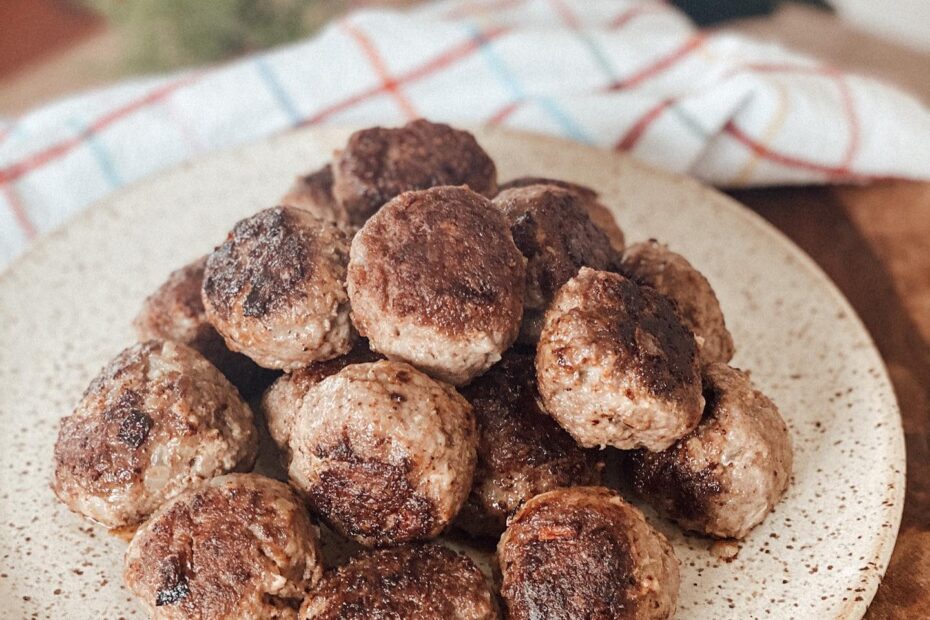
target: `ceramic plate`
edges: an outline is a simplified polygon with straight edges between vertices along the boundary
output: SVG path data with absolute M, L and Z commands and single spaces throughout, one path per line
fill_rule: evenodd
M 718 560 L 707 540 L 685 536 L 647 511 L 649 518 L 672 539 L 683 568 L 678 618 L 858 618 L 863 614 L 886 567 L 896 537 L 904 494 L 904 444 L 899 412 L 879 354 L 849 304 L 810 259 L 757 216 L 726 197 L 691 180 L 654 171 L 626 157 L 546 138 L 483 130 L 476 136 L 497 162 L 501 180 L 527 174 L 557 177 L 590 185 L 600 191 L 632 242 L 653 236 L 668 243 L 707 275 L 717 292 L 738 348 L 733 365 L 751 370 L 756 385 L 776 401 L 790 428 L 796 451 L 793 484 L 775 512 L 742 543 L 734 560 Z M 109 359 L 134 340 L 130 322 L 144 298 L 174 269 L 212 249 L 237 220 L 274 203 L 297 175 L 322 165 L 346 139 L 348 130 L 299 131 L 234 152 L 221 154 L 129 188 L 95 207 L 40 243 L 0 277 L 0 616 L 12 618 L 140 618 L 144 614 L 121 584 L 122 541 L 71 514 L 55 500 L 48 486 L 58 419 L 69 413 L 90 380 Z

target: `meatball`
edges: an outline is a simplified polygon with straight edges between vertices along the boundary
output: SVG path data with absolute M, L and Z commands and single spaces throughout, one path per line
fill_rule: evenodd
M 291 457 L 289 445 L 292 426 L 302 406 L 303 400 L 309 391 L 324 379 L 337 373 L 350 364 L 378 361 L 383 358 L 370 350 L 365 339 L 360 339 L 351 351 L 345 355 L 322 362 L 315 362 L 306 367 L 280 377 L 263 395 L 260 405 L 261 412 L 264 416 L 271 438 L 282 452 L 285 464 L 289 464 Z
M 392 359 L 403 360 L 440 379 L 460 386 L 490 367 L 515 340 L 521 321 L 525 272 L 524 259 L 513 242 L 503 215 L 485 198 L 463 187 L 440 187 L 422 191 L 405 193 L 390 202 L 368 221 L 352 242 L 348 279 L 354 325 L 362 336 L 367 336 L 373 349 Z
M 319 581 L 323 574 L 317 531 L 299 500 L 286 484 L 254 474 L 235 474 L 215 478 L 174 498 L 159 509 L 134 536 L 127 550 L 124 563 L 124 579 L 127 586 L 147 608 L 154 620 L 184 620 L 189 619 L 234 620 L 297 619 L 299 607 L 307 591 Z
M 657 453 L 639 451 L 628 454 L 633 488 L 660 512 L 677 521 L 683 528 L 720 538 L 744 538 L 752 528 L 761 523 L 786 491 L 790 479 L 793 459 L 789 432 L 774 403 L 753 387 L 747 374 L 719 362 L 705 367 L 705 396 L 707 403 L 703 419 L 696 429 L 667 450 Z
M 134 322 L 134 326 L 141 342 L 152 339 L 169 340 L 185 344 L 198 351 L 220 370 L 246 398 L 260 393 L 273 381 L 277 373 L 260 367 L 246 356 L 229 350 L 223 339 L 207 319 L 201 295 L 206 256 L 171 273 L 165 283 L 146 299 Z
M 351 365 L 323 380 L 305 395 L 292 425 L 289 446 L 293 454 L 288 473 L 293 483 L 305 494 L 312 510 L 341 534 L 366 546 L 385 546 L 436 537 L 457 514 L 471 487 L 476 457 L 477 432 L 470 405 L 453 388 L 432 379 L 405 363 L 386 361 Z
M 209 256 L 206 266 L 202 294 L 208 319 L 224 337 L 229 348 L 244 353 L 264 367 L 293 370 L 316 361 L 329 359 L 346 353 L 351 347 L 353 337 L 349 316 L 349 306 L 345 283 L 349 244 L 346 234 L 330 222 L 325 222 L 302 210 L 291 207 L 275 207 L 261 212 L 236 224 L 226 241 Z
M 618 495 L 603 487 L 577 487 L 554 490 L 533 498 L 514 516 L 498 545 L 498 556 L 502 578 L 501 594 L 511 620 L 567 620 L 579 618 L 651 620 L 672 618 L 676 607 L 679 585 L 679 565 L 672 548 L 664 536 L 649 525 L 639 510 L 623 501 Z
M 734 342 L 728 330 L 717 298 L 709 282 L 683 257 L 654 240 L 629 246 L 624 256 L 621 271 L 628 277 L 642 285 L 650 286 L 673 301 L 684 325 L 693 331 L 703 362 L 728 362 L 734 355 Z
M 280 204 L 306 210 L 320 219 L 332 222 L 344 229 L 350 234 L 354 234 L 355 224 L 350 220 L 348 212 L 336 201 L 332 191 L 333 183 L 332 166 L 328 164 L 322 168 L 309 174 L 298 177 L 288 193 L 282 197 Z M 358 226 L 364 222 L 358 222 Z
M 333 193 L 337 200 L 347 211 L 352 222 L 360 226 L 383 205 L 405 191 L 426 189 L 444 185 L 465 185 L 477 193 L 491 197 L 497 192 L 495 164 L 470 133 L 420 119 L 399 128 L 373 127 L 353 133 L 343 151 L 337 152 L 333 165 Z
M 614 270 L 619 266 L 620 258 L 607 237 L 589 218 L 584 208 L 581 194 L 553 185 L 531 185 L 502 191 L 494 200 L 494 204 L 505 214 L 515 243 L 527 260 L 526 288 L 524 298 L 524 312 L 520 335 L 521 342 L 532 344 L 537 343 L 542 326 L 545 311 L 558 289 L 584 266 L 607 271 Z
M 559 487 L 596 484 L 600 479 L 601 466 L 592 452 L 581 449 L 569 435 L 538 408 L 533 354 L 511 350 L 488 372 L 463 390 L 463 395 L 472 404 L 478 428 L 478 457 L 472 490 L 456 521 L 457 525 L 473 535 L 497 537 L 504 531 L 507 519 L 526 501 L 538 494 Z
M 518 177 L 499 186 L 500 191 L 513 188 L 525 187 L 535 185 L 553 185 L 573 192 L 578 195 L 592 222 L 606 234 L 616 252 L 622 253 L 625 246 L 625 237 L 624 233 L 617 223 L 609 208 L 598 200 L 598 192 L 586 186 L 566 181 L 539 177 Z
M 368 620 L 373 618 L 387 620 L 496 620 L 499 616 L 495 597 L 482 574 L 470 559 L 445 547 L 435 544 L 416 544 L 381 550 L 363 552 L 338 569 L 327 573 L 314 591 L 310 593 L 301 610 L 300 620 Z
M 644 447 L 651 450 L 663 450 L 692 430 L 699 422 L 704 404 L 696 344 L 692 334 L 680 321 L 669 301 L 651 288 L 638 286 L 621 275 L 582 268 L 579 274 L 562 287 L 547 314 L 536 356 L 538 386 L 544 409 L 584 447 L 609 445 L 622 449 Z
M 168 341 L 148 341 L 124 350 L 92 381 L 72 415 L 62 420 L 54 451 L 55 469 L 52 490 L 73 511 L 110 528 L 135 526 L 166 501 L 188 488 L 223 473 L 251 469 L 257 454 L 257 434 L 251 411 L 225 377 L 201 355 L 185 345 Z

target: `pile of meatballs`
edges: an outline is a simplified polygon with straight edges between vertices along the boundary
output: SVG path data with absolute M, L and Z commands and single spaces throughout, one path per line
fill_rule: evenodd
M 715 538 L 741 539 L 763 520 L 787 489 L 793 457 L 788 430 L 773 402 L 753 387 L 748 375 L 727 365 L 735 349 L 711 285 L 686 259 L 655 240 L 627 246 L 622 232 L 592 189 L 551 178 L 521 178 L 498 185 L 494 163 L 469 133 L 419 119 L 400 128 L 372 128 L 356 132 L 325 168 L 300 178 L 278 204 L 237 223 L 214 252 L 175 272 L 145 301 L 135 323 L 140 342 L 117 355 L 90 384 L 73 413 L 62 421 L 55 449 L 54 492 L 73 512 L 132 537 L 124 561 L 124 582 L 156 619 L 658 619 L 675 615 L 680 566 L 670 543 L 621 494 L 603 484 L 604 462 L 619 462 L 624 494 L 633 493 L 688 531 Z M 434 541 L 449 531 L 480 544 L 496 543 L 496 570 L 486 577 L 468 557 Z M 287 482 L 253 473 L 261 428 L 278 447 Z M 323 566 L 319 524 L 357 545 L 353 557 L 340 566 Z

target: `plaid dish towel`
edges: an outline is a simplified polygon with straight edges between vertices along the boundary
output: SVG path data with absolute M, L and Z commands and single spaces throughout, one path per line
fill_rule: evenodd
M 663 2 L 627 0 L 455 0 L 428 4 L 410 11 L 359 11 L 333 23 L 309 40 L 216 67 L 133 81 L 59 101 L 0 125 L 0 267 L 25 249 L 31 240 L 117 188 L 194 157 L 307 124 L 394 124 L 421 117 L 458 123 L 489 124 L 554 134 L 609 149 L 624 150 L 651 164 L 723 186 L 816 183 L 930 177 L 930 113 L 913 98 L 872 79 L 851 75 L 775 46 L 727 34 L 701 35 L 684 16 Z

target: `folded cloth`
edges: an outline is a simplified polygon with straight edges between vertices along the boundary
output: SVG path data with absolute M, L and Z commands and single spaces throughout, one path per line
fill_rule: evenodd
M 928 178 L 930 172 L 930 113 L 913 98 L 877 81 L 845 73 L 779 47 L 728 34 L 702 34 L 681 14 L 665 3 L 625 0 L 455 0 L 425 4 L 408 12 L 361 10 L 333 23 L 309 40 L 214 67 L 129 82 L 55 102 L 0 126 L 0 266 L 23 250 L 31 239 L 119 187 L 193 157 L 307 124 L 395 124 L 419 117 L 465 124 L 492 124 L 559 135 L 601 147 L 626 151 L 653 165 L 727 186 L 868 181 L 877 178 Z

